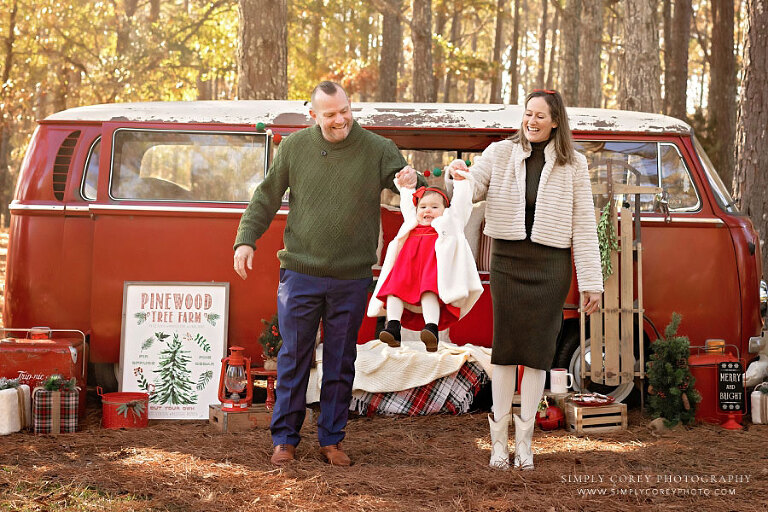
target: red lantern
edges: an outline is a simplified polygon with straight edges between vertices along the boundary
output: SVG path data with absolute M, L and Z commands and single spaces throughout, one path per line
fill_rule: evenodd
M 250 369 L 251 365 L 251 359 L 243 356 L 244 347 L 231 346 L 230 349 L 230 356 L 222 359 L 222 365 L 219 386 L 219 399 L 222 404 L 222 411 L 233 412 L 246 412 L 248 408 L 252 403 L 253 385 Z M 245 397 L 241 397 L 242 391 L 246 392 Z
M 565 423 L 565 416 L 562 410 L 556 406 L 547 406 L 543 412 L 539 411 L 536 415 L 536 423 L 541 430 L 553 430 L 564 427 Z

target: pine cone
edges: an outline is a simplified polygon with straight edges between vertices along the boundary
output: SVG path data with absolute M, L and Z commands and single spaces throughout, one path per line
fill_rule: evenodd
M 649 385 L 647 390 L 649 395 L 653 395 L 657 393 L 656 392 L 653 387 L 652 385 Z
M 684 393 L 683 392 L 682 397 L 683 406 L 686 411 L 690 410 L 691 407 L 690 402 L 687 396 L 688 395 Z

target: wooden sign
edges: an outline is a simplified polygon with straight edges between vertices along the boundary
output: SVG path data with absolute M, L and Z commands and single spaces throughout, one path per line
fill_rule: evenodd
M 740 362 L 720 362 L 718 365 L 718 397 L 719 407 L 721 411 L 728 412 L 743 411 L 744 397 L 744 378 L 742 366 Z
M 226 354 L 229 283 L 129 282 L 124 283 L 120 370 L 121 392 L 150 392 L 149 419 L 208 419 L 208 405 L 218 402 L 218 382 L 221 369 L 221 359 Z

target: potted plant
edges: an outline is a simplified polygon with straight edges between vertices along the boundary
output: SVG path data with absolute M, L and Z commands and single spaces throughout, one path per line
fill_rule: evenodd
M 261 320 L 265 327 L 261 335 L 258 340 L 263 349 L 264 365 L 265 370 L 275 370 L 277 366 L 277 356 L 282 344 L 282 339 L 280 334 L 277 313 L 268 321 L 264 319 Z

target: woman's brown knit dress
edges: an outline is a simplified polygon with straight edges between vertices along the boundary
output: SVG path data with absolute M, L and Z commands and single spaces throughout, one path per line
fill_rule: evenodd
M 493 304 L 494 324 L 492 354 L 492 363 L 503 365 L 521 365 L 544 370 L 550 369 L 556 349 L 556 342 L 562 322 L 562 309 L 571 284 L 572 270 L 571 249 L 554 248 L 535 243 L 529 240 L 535 213 L 535 204 L 541 174 L 544 164 L 544 148 L 548 142 L 532 143 L 532 153 L 526 161 L 526 239 L 518 241 L 492 239 L 490 270 L 490 285 Z M 564 203 L 565 208 L 573 206 Z

